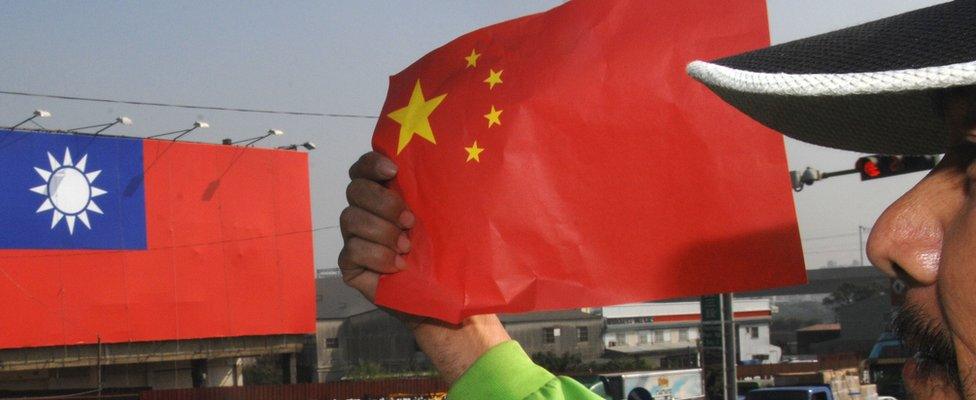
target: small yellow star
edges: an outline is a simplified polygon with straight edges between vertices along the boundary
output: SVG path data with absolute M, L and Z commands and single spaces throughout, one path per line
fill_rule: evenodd
M 496 84 L 503 83 L 501 79 L 501 75 L 504 70 L 495 71 L 492 69 L 490 69 L 489 77 L 482 82 L 488 83 L 491 90 Z
M 466 152 L 467 150 L 468 156 L 466 162 L 471 162 L 469 161 L 473 160 L 477 162 L 481 162 L 479 156 L 484 150 L 484 148 L 479 148 L 476 140 L 471 147 L 465 147 Z
M 417 135 L 432 143 L 437 144 L 429 122 L 429 116 L 440 104 L 446 96 L 445 94 L 429 99 L 425 99 L 423 93 L 419 79 L 417 81 L 407 105 L 386 115 L 400 124 L 399 137 L 397 152 L 398 155 L 409 143 L 414 135 Z
M 477 59 L 482 55 L 479 53 L 475 53 L 477 52 L 473 49 L 470 55 L 465 57 L 464 57 L 467 62 L 467 67 L 476 67 L 476 65 Z
M 495 125 L 501 125 L 500 116 L 503 110 L 496 110 L 492 104 L 490 113 L 483 115 L 488 121 L 488 126 L 489 128 Z

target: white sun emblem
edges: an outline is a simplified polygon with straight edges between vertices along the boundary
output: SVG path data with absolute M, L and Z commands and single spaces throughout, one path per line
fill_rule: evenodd
M 51 227 L 52 231 L 63 218 L 66 222 L 69 232 L 72 236 L 76 220 L 80 220 L 87 228 L 91 229 L 87 211 L 103 214 L 103 212 L 94 201 L 94 198 L 108 193 L 92 185 L 102 170 L 86 172 L 87 153 L 77 163 L 73 162 L 69 149 L 66 148 L 64 157 L 62 162 L 58 162 L 50 152 L 47 153 L 51 171 L 33 167 L 46 183 L 29 190 L 47 197 L 36 212 L 39 213 L 53 209 Z

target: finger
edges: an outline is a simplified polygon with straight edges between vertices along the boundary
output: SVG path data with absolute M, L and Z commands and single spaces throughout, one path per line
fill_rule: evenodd
M 369 152 L 360 157 L 361 158 L 350 167 L 349 174 L 351 179 L 365 179 L 382 182 L 393 178 L 396 174 L 398 170 L 397 166 L 392 161 L 381 154 L 376 152 Z
M 340 261 L 340 270 L 342 274 L 343 281 L 349 286 L 361 292 L 365 297 L 371 301 L 375 300 L 375 293 L 379 278 L 379 274 L 359 267 L 346 264 L 343 266 L 344 262 Z M 343 255 L 346 251 L 344 248 L 340 253 L 340 260 L 343 260 L 345 256 Z
M 372 303 L 375 299 L 375 295 L 380 275 L 371 271 L 363 271 L 362 273 L 351 279 L 345 282 L 350 286 L 358 290 Z
M 407 229 L 412 227 L 415 219 L 414 215 L 406 209 L 406 205 L 401 196 L 396 192 L 386 188 L 376 182 L 364 179 L 353 179 L 347 187 L 346 194 L 349 204 L 363 209 L 379 217 L 396 224 L 402 228 Z
M 348 207 L 340 214 L 340 225 L 344 241 L 354 236 L 385 246 L 399 253 L 406 253 L 409 249 L 409 241 L 400 227 L 361 208 L 355 207 Z
M 362 268 L 379 273 L 394 273 L 406 267 L 403 257 L 398 255 L 390 248 L 353 236 L 347 240 L 344 247 L 340 253 L 339 264 L 340 268 L 347 270 L 352 270 L 356 268 Z

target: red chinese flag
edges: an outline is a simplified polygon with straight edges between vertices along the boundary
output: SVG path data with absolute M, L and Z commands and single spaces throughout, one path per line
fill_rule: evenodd
M 376 302 L 399 310 L 454 322 L 473 314 L 571 308 L 801 284 L 805 275 L 782 137 L 734 110 L 684 74 L 685 65 L 693 59 L 710 59 L 768 45 L 765 2 L 663 1 L 572 1 L 549 11 L 497 24 L 465 35 L 428 54 L 391 79 L 388 96 L 374 134 L 373 146 L 401 167 L 394 184 L 419 219 L 409 234 L 413 247 L 407 258 L 409 269 L 381 279 Z

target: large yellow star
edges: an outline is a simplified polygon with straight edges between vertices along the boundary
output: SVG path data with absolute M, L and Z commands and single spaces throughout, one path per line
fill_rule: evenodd
M 488 126 L 489 128 L 496 124 L 501 126 L 500 116 L 503 110 L 496 110 L 492 104 L 490 113 L 483 115 L 488 121 Z
M 479 148 L 476 140 L 471 147 L 465 147 L 466 152 L 467 150 L 468 156 L 465 162 L 469 162 L 473 160 L 477 162 L 480 162 L 479 154 L 484 151 L 484 148 Z
M 425 139 L 434 144 L 437 144 L 429 122 L 429 116 L 439 105 L 445 98 L 447 94 L 443 94 L 432 99 L 426 100 L 423 94 L 420 81 L 418 80 L 414 88 L 407 106 L 391 112 L 387 116 L 400 124 L 399 139 L 397 150 L 397 155 L 409 144 L 413 136 L 417 135 Z
M 477 59 L 482 55 L 479 53 L 475 53 L 477 52 L 473 49 L 470 55 L 465 57 L 464 57 L 467 62 L 467 64 L 466 68 L 469 67 L 476 67 L 476 65 Z
M 503 70 L 496 71 L 492 69 L 490 69 L 489 77 L 482 81 L 489 84 L 489 89 L 493 89 L 496 84 L 503 83 L 501 79 L 501 75 Z

